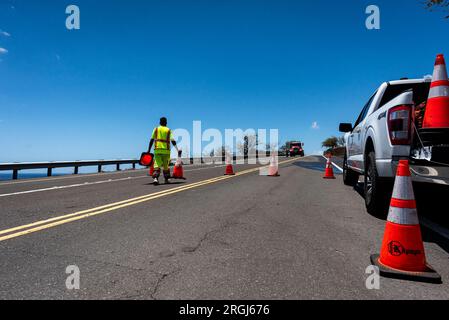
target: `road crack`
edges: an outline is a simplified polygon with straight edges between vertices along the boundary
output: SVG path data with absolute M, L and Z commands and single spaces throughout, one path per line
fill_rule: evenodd
M 186 246 L 181 249 L 182 252 L 191 254 L 197 252 L 202 246 L 213 234 L 218 234 L 224 232 L 225 230 L 235 226 L 241 225 L 245 225 L 247 223 L 239 222 L 235 221 L 236 217 L 240 217 L 245 214 L 246 214 L 256 207 L 256 204 L 251 205 L 251 206 L 239 211 L 232 214 L 232 216 L 218 227 L 207 232 L 200 238 L 196 245 L 192 246 Z M 220 242 L 223 243 L 225 242 Z
M 158 278 L 154 287 L 152 291 L 149 296 L 154 300 L 158 300 L 156 297 L 157 294 L 161 286 L 163 281 L 170 276 L 181 271 L 181 269 L 176 270 L 171 272 L 160 274 L 159 278 Z

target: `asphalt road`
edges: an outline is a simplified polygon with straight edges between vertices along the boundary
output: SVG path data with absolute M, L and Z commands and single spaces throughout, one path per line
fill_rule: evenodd
M 0 183 L 0 299 L 423 299 L 449 299 L 449 241 L 433 230 L 423 227 L 427 260 L 444 277 L 441 285 L 426 284 L 381 278 L 380 290 L 368 290 L 365 285 L 370 254 L 379 252 L 385 221 L 366 213 L 363 199 L 355 189 L 344 186 L 338 174 L 336 180 L 323 180 L 324 158 L 308 157 L 290 160 L 280 166 L 280 177 L 259 176 L 256 165 L 236 165 L 237 176 L 223 177 L 224 166 L 199 166 L 185 167 L 187 180 L 166 186 L 154 187 L 144 171 L 130 171 L 118 173 Z M 67 290 L 65 268 L 70 265 L 79 267 L 81 284 L 79 290 Z

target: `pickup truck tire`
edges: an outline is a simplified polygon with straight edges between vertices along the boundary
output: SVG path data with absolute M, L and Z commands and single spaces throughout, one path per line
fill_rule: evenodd
M 388 213 L 388 209 L 392 191 L 392 185 L 391 181 L 387 179 L 383 179 L 379 177 L 376 166 L 375 154 L 372 150 L 366 157 L 365 180 L 364 186 L 365 202 L 368 213 L 378 217 L 386 217 Z
M 359 178 L 359 174 L 354 171 L 350 169 L 349 169 L 347 161 L 347 155 L 345 151 L 343 166 L 343 181 L 345 185 L 350 186 L 355 186 L 357 183 Z

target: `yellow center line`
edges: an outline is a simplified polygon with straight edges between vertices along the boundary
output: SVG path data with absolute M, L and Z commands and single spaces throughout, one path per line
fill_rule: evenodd
M 0 235 L 27 228 L 42 224 L 49 223 L 54 221 L 72 217 L 78 215 L 115 206 L 145 198 L 153 196 L 164 193 L 170 190 L 182 189 L 188 186 L 195 185 L 201 182 L 197 182 L 184 186 L 177 187 L 170 189 L 161 191 L 154 193 L 141 196 L 105 205 L 94 208 L 88 209 L 70 214 L 60 216 L 40 221 L 8 229 L 0 231 Z M 213 180 L 218 178 L 212 178 L 214 179 L 203 180 L 206 181 Z
M 247 174 L 257 171 L 264 167 L 259 167 L 250 169 L 238 172 L 233 176 L 221 176 L 197 182 L 184 186 L 177 187 L 150 194 L 129 199 L 105 205 L 90 209 L 77 212 L 48 219 L 0 231 L 0 235 L 7 235 L 0 237 L 0 242 L 36 232 L 54 227 L 71 222 L 83 219 L 105 213 L 111 212 L 116 210 L 152 200 L 174 194 L 184 191 L 225 180 Z M 278 163 L 283 164 L 297 160 L 296 158 Z

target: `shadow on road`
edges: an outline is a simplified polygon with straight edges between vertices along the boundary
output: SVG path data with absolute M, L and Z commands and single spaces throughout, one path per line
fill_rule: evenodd
M 358 183 L 354 186 L 354 190 L 364 199 L 365 199 L 364 190 L 364 183 Z
M 439 185 L 423 184 L 415 183 L 414 186 L 415 195 L 419 214 L 425 216 L 431 220 L 444 226 L 449 227 L 449 212 L 448 207 L 449 191 L 449 187 Z
M 429 220 L 444 228 L 449 228 L 449 212 L 447 209 L 447 200 L 449 196 L 449 188 L 443 186 L 414 183 L 414 189 L 418 213 L 420 217 L 424 217 Z M 441 248 L 449 254 L 449 239 L 442 236 L 435 231 L 421 224 L 422 234 L 424 242 L 433 243 L 437 244 Z M 364 183 L 359 183 L 353 188 L 364 200 Z M 386 221 L 388 212 L 383 213 L 385 214 L 373 215 L 373 217 Z
M 158 186 L 171 185 L 175 185 L 184 184 L 188 181 L 173 181 L 175 182 L 171 182 L 168 184 L 164 184 L 163 182 L 159 184 L 161 185 Z M 150 183 L 146 183 L 145 185 L 149 185 L 153 186 L 153 182 L 148 182 Z
M 294 162 L 293 165 L 307 169 L 323 172 L 325 171 L 325 167 L 326 165 L 323 158 L 323 161 L 321 162 L 304 162 L 302 161 Z M 333 170 L 335 175 L 339 175 L 342 173 L 338 170 L 334 170 L 336 169 Z

